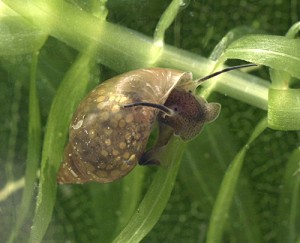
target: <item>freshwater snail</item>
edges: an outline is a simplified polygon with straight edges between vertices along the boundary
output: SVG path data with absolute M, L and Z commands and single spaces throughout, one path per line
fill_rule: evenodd
M 212 74 L 193 82 L 191 73 L 171 69 L 159 68 L 141 69 L 122 74 L 104 82 L 91 91 L 79 105 L 74 115 L 70 126 L 69 141 L 65 149 L 64 160 L 60 168 L 57 179 L 58 183 L 83 183 L 93 181 L 104 183 L 112 182 L 128 174 L 138 164 L 147 164 L 160 163 L 152 156 L 156 150 L 166 145 L 170 137 L 174 134 L 186 141 L 192 139 L 198 134 L 205 123 L 215 120 L 220 112 L 220 103 L 208 103 L 203 98 L 194 96 L 196 88 L 202 82 L 221 73 L 244 67 L 253 66 L 253 63 L 239 66 L 234 66 Z M 158 121 L 160 129 L 159 137 L 154 149 L 144 152 L 154 121 Z

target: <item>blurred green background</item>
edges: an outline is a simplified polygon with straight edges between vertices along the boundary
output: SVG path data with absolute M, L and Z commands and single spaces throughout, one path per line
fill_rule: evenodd
M 210 99 L 222 103 L 222 113 L 216 122 L 206 127 L 200 136 L 188 144 L 170 200 L 159 221 L 143 242 L 204 242 L 214 201 L 227 166 L 247 140 L 258 122 L 267 112 L 215 93 Z M 284 195 L 290 193 L 283 183 L 291 153 L 299 146 L 299 132 L 284 132 L 267 129 L 255 142 L 247 154 L 232 207 L 229 215 L 223 242 L 296 242 L 296 238 L 289 239 L 289 229 L 285 220 L 289 217 L 290 211 L 282 205 Z M 293 23 L 300 20 L 300 2 L 296 0 L 286 1 L 282 0 L 248 1 L 244 0 L 218 1 L 192 0 L 187 2 L 167 32 L 166 43 L 208 57 L 214 48 L 227 32 L 237 27 L 243 26 L 250 27 L 267 34 L 284 35 Z M 59 187 L 52 221 L 43 242 L 110 242 L 106 235 L 114 233 L 118 211 L 114 210 L 120 198 L 120 181 L 109 185 L 92 184 L 88 185 Z M 24 176 L 27 141 L 28 113 L 28 74 L 31 59 L 29 55 L 0 57 L 0 124 L 0 188 L 3 188 L 8 180 L 19 180 Z M 64 75 L 74 61 L 77 51 L 50 36 L 40 51 L 37 77 L 43 128 L 44 129 L 52 100 Z M 131 28 L 152 37 L 159 18 L 170 2 L 158 0 L 109 0 L 107 4 L 108 12 L 107 21 Z M 0 242 L 8 237 L 16 221 L 18 207 L 23 190 L 18 190 L 0 202 Z M 97 64 L 93 70 L 90 87 L 94 87 L 99 81 L 113 76 L 117 73 Z M 33 202 L 28 217 L 22 228 L 17 242 L 25 242 L 29 235 L 35 204 Z M 147 168 L 142 193 L 146 192 L 156 168 Z M 87 1 L 68 1 L 87 10 L 91 7 Z M 269 81 L 268 70 L 261 68 L 255 74 Z M 296 228 L 300 229 L 299 209 L 294 219 Z M 105 208 L 107 215 L 98 215 L 97 210 L 100 206 Z M 290 175 L 293 180 L 299 180 L 299 175 Z

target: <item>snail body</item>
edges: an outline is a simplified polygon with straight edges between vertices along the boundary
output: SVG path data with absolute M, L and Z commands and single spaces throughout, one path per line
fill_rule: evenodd
M 79 105 L 73 116 L 70 127 L 68 144 L 65 149 L 64 159 L 59 171 L 57 179 L 58 183 L 75 183 L 80 184 L 92 181 L 106 183 L 114 181 L 128 174 L 138 163 L 143 164 L 160 163 L 151 159 L 155 151 L 167 143 L 171 135 L 176 135 L 187 141 L 195 137 L 201 130 L 204 124 L 217 118 L 220 111 L 220 105 L 216 103 L 208 103 L 203 99 L 195 96 L 194 93 L 199 83 L 192 81 L 192 74 L 177 70 L 160 68 L 152 68 L 132 71 L 115 77 L 104 82 L 91 91 Z M 160 132 L 157 144 L 153 149 L 145 153 L 146 145 L 155 121 L 159 122 Z
M 59 172 L 58 179 L 58 183 L 84 183 L 90 181 L 96 181 L 102 183 L 110 182 L 122 177 L 130 172 L 138 162 L 144 151 L 154 122 L 159 111 L 155 108 L 143 106 L 128 108 L 122 107 L 128 103 L 143 102 L 162 104 L 167 100 L 169 94 L 180 81 L 185 82 L 191 80 L 191 75 L 180 71 L 167 69 L 154 68 L 152 69 L 143 69 L 126 73 L 118 76 L 106 81 L 98 86 L 88 94 L 86 98 L 80 103 L 72 119 L 69 135 L 69 141 L 65 149 L 64 160 Z

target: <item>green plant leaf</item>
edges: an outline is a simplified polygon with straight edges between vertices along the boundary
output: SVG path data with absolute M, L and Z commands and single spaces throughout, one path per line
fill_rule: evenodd
M 292 39 L 285 37 L 281 36 L 263 35 L 249 35 L 239 39 L 231 44 L 220 58 L 219 62 L 223 62 L 227 59 L 241 59 L 258 64 L 268 66 L 274 69 L 281 70 L 287 72 L 292 76 L 300 78 L 300 52 L 298 51 L 300 48 L 300 41 L 297 39 Z
M 233 158 L 236 152 L 236 138 L 234 133 L 229 132 L 230 128 L 221 115 L 216 122 L 208 125 L 197 139 L 187 146 L 180 171 L 180 177 L 193 201 L 198 201 L 201 205 L 201 209 L 207 216 L 208 220 L 214 205 L 215 200 L 221 183 L 221 179 L 226 170 L 227 163 Z M 234 222 L 239 225 L 235 227 L 232 226 L 225 228 L 229 235 L 233 235 L 238 239 L 245 242 L 261 242 L 262 236 L 255 217 L 252 216 L 257 214 L 255 205 L 253 201 L 253 195 L 249 181 L 249 177 L 243 176 L 236 187 L 232 202 L 232 208 L 235 209 L 230 212 L 230 224 Z
M 278 130 L 286 130 L 284 131 L 293 130 L 300 130 L 300 89 L 288 89 L 282 90 L 270 88 L 269 93 L 268 116 L 268 127 Z
M 66 2 L 60 5 L 55 2 L 44 1 L 26 2 L 19 0 L 2 0 L 9 6 L 34 25 L 47 30 L 50 35 L 65 43 L 79 51 L 84 51 L 93 42 L 97 47 L 95 52 L 102 64 L 110 68 L 119 72 L 123 72 L 134 69 L 155 66 L 173 68 L 181 70 L 185 70 L 193 73 L 195 77 L 203 77 L 216 65 L 212 61 L 184 50 L 181 50 L 172 46 L 165 45 L 159 54 L 153 52 L 153 40 L 146 36 L 123 27 L 104 21 L 100 21 L 96 18 L 77 8 Z M 215 90 L 263 109 L 267 109 L 267 92 L 268 82 L 258 77 L 253 76 L 249 76 L 245 73 L 232 71 L 230 74 L 222 75 L 223 82 L 217 85 Z
M 257 126 L 254 130 L 251 136 L 245 146 L 241 149 L 232 162 L 229 166 L 224 177 L 213 209 L 209 226 L 207 238 L 207 243 L 214 243 L 221 242 L 227 215 L 232 202 L 236 186 L 240 173 L 244 159 L 245 155 L 251 144 L 267 127 L 267 120 L 263 119 Z
M 231 43 L 246 35 L 253 34 L 258 34 L 259 30 L 245 26 L 239 26 L 229 31 L 214 48 L 211 54 L 210 55 L 210 59 L 214 61 L 217 61 L 223 53 L 228 47 Z
M 31 25 L 25 22 L 23 18 L 15 16 L 14 17 L 4 16 L 0 16 L 0 56 L 9 55 L 19 55 L 28 54 L 39 50 L 45 42 L 48 35 L 39 28 L 35 28 Z
M 57 187 L 56 180 L 56 176 L 62 157 L 65 141 L 67 135 L 70 119 L 76 105 L 84 93 L 89 80 L 90 68 L 90 63 L 92 56 L 89 52 L 86 54 L 82 54 L 74 64 L 65 77 L 59 88 L 52 104 L 48 119 L 42 154 L 41 174 L 40 179 L 38 195 L 35 215 L 33 220 L 33 224 L 30 237 L 30 242 L 40 242 L 44 235 L 50 222 L 56 197 L 56 191 Z
M 31 204 L 34 190 L 37 172 L 40 160 L 41 148 L 41 126 L 39 106 L 39 99 L 36 88 L 36 76 L 38 57 L 38 53 L 34 53 L 32 56 L 31 74 L 30 81 L 30 88 L 29 115 L 28 140 L 28 145 L 27 160 L 25 176 L 25 187 L 23 192 L 22 199 L 17 220 L 14 228 L 13 228 L 8 242 L 13 242 L 17 236 L 22 225 L 29 211 L 30 205 Z
M 63 76 L 74 62 L 77 52 L 84 52 L 93 42 L 97 47 L 94 52 L 101 66 L 101 75 L 111 77 L 118 73 L 134 69 L 155 66 L 178 69 L 192 72 L 195 78 L 200 78 L 210 73 L 216 64 L 207 57 L 229 29 L 229 35 L 221 42 L 221 48 L 214 54 L 218 57 L 231 40 L 230 30 L 241 24 L 262 32 L 283 35 L 290 27 L 289 36 L 298 36 L 299 24 L 295 23 L 300 13 L 296 1 L 232 1 L 222 0 L 217 3 L 213 1 L 183 1 L 185 6 L 165 33 L 165 44 L 160 52 L 155 52 L 152 38 L 157 22 L 169 3 L 165 1 L 107 1 L 108 15 L 102 4 L 107 0 L 69 0 L 65 1 L 29 0 L 2 0 L 0 4 L 0 32 L 2 36 L 1 50 L 0 73 L 1 112 L 0 145 L 1 196 L 5 194 L 0 203 L 1 236 L 5 241 L 17 221 L 19 204 L 23 187 L 29 117 L 27 113 L 28 101 L 28 68 L 29 55 L 17 55 L 41 49 L 37 71 L 37 84 L 40 95 L 42 127 L 46 127 L 45 122 L 49 115 L 50 105 Z M 226 120 L 230 125 L 212 126 L 187 148 L 187 153 L 181 167 L 185 170 L 176 181 L 175 189 L 168 200 L 166 208 L 154 228 L 149 232 L 156 220 L 150 223 L 146 218 L 142 230 L 129 218 L 140 201 L 139 194 L 147 192 L 152 176 L 149 172 L 160 168 L 145 169 L 144 179 L 127 177 L 118 182 L 107 185 L 97 184 L 60 186 L 58 195 L 46 189 L 53 190 L 51 179 L 55 177 L 56 159 L 53 167 L 43 165 L 41 187 L 44 196 L 35 219 L 33 231 L 41 237 L 51 219 L 44 241 L 96 242 L 109 241 L 126 225 L 134 225 L 139 232 L 135 239 L 148 235 L 143 242 L 205 242 L 210 213 L 225 169 L 234 156 L 229 152 L 243 146 L 257 121 L 257 115 L 265 112 L 241 103 L 241 101 L 264 110 L 268 109 L 269 74 L 265 68 L 258 68 L 251 74 L 243 73 L 249 69 L 225 74 L 210 83 L 217 83 L 214 90 L 228 96 L 221 98 L 222 114 L 227 114 Z M 248 153 L 232 201 L 232 210 L 228 211 L 229 220 L 224 224 L 223 242 L 284 242 L 295 232 L 291 225 L 298 229 L 297 212 L 294 208 L 296 195 L 292 192 L 295 188 L 283 179 L 291 149 L 299 144 L 298 132 L 282 132 L 269 129 L 262 134 Z M 287 89 L 291 85 L 299 89 L 298 80 L 281 69 L 275 69 L 276 73 L 271 75 L 273 89 Z M 259 57 L 253 56 L 266 64 L 273 62 L 267 58 L 279 59 L 271 65 L 280 68 L 279 58 L 284 66 L 293 62 L 290 58 L 266 53 L 266 62 Z M 31 229 L 31 217 L 20 230 L 18 241 L 27 239 Z M 50 119 L 66 124 L 65 111 Z M 50 35 L 45 44 L 39 44 L 39 39 L 44 32 Z M 284 198 L 293 199 L 288 204 L 278 211 L 278 204 L 284 202 Z M 279 217 L 289 221 L 288 228 L 277 221 Z M 59 141 L 62 151 L 63 143 L 54 133 L 52 141 Z M 56 198 L 55 207 L 51 216 L 53 204 L 51 195 Z M 65 97 L 73 96 L 71 86 Z M 136 231 L 127 229 L 128 237 Z M 36 219 L 45 215 L 45 222 Z M 300 237 L 296 235 L 295 242 L 300 242 Z M 50 135 L 48 131 L 45 139 L 50 140 Z M 59 143 L 50 147 L 57 149 Z M 267 40 L 274 37 L 265 35 Z M 287 197 L 280 198 L 285 192 Z M 240 35 L 234 31 L 234 37 Z M 6 164 L 10 172 L 6 173 Z M 13 190 L 8 189 L 13 184 Z
M 156 27 L 154 35 L 154 44 L 160 46 L 158 47 L 162 47 L 164 42 L 164 38 L 165 32 L 169 27 L 177 16 L 181 6 L 184 5 L 184 1 L 182 0 L 173 0 L 166 10 L 165 10 L 160 19 Z
M 122 242 L 129 242 L 133 243 L 136 242 L 140 242 L 151 230 L 158 220 L 167 203 L 171 193 L 176 177 L 180 163 L 182 154 L 184 149 L 183 142 L 177 138 L 172 140 L 168 147 L 168 151 L 170 151 L 162 161 L 169 161 L 169 167 L 166 169 L 161 167 L 156 174 L 150 187 L 148 188 L 147 193 L 144 197 L 143 200 L 132 217 L 128 223 L 118 236 L 114 239 L 113 243 Z
M 286 35 L 288 38 L 296 38 L 298 33 L 299 33 L 300 29 L 300 22 L 296 22 L 298 23 L 293 24 L 288 31 Z
M 300 160 L 300 150 L 298 147 L 290 156 L 288 161 L 287 161 L 285 173 L 284 177 L 282 181 L 282 186 L 280 192 L 281 192 L 278 210 L 279 236 L 279 241 L 284 242 L 291 243 L 296 241 L 300 237 L 299 233 L 300 215 L 299 205 L 300 199 L 300 176 L 299 178 L 300 166 L 299 162 Z
M 122 188 L 121 192 L 122 198 L 121 196 L 118 212 L 119 217 L 118 218 L 117 227 L 115 231 L 117 233 L 119 233 L 122 228 L 128 223 L 131 217 L 136 210 L 137 207 L 140 202 L 142 194 L 142 189 L 144 184 L 145 176 L 145 169 L 147 168 L 139 166 L 138 168 L 137 168 L 122 180 Z

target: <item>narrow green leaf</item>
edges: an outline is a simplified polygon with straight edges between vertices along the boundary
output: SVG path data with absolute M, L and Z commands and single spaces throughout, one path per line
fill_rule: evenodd
M 26 164 L 25 179 L 25 187 L 23 192 L 21 204 L 19 210 L 18 217 L 15 226 L 12 231 L 8 242 L 13 242 L 17 236 L 22 225 L 29 211 L 30 206 L 32 199 L 36 178 L 38 167 L 40 159 L 41 149 L 41 126 L 39 106 L 39 100 L 36 87 L 36 75 L 38 59 L 38 54 L 37 52 L 32 55 L 31 73 L 30 82 L 29 107 L 29 115 L 28 138 L 28 148 Z
M 168 151 L 169 151 L 167 160 L 165 160 L 170 162 L 168 169 L 162 168 L 159 169 L 154 178 L 153 182 L 149 188 L 146 195 L 127 225 L 121 232 L 113 241 L 115 243 L 120 243 L 131 242 L 129 243 L 139 242 L 146 236 L 157 222 L 167 203 L 171 193 L 176 177 L 184 148 L 183 142 L 175 138 L 170 144 Z
M 119 210 L 121 202 L 122 196 L 122 180 L 111 183 L 104 184 L 94 183 L 90 183 L 82 187 L 86 186 L 89 192 L 90 198 L 87 207 L 90 207 L 90 211 L 93 212 L 93 217 L 90 221 L 94 220 L 93 225 L 94 223 L 97 233 L 98 239 L 101 239 L 101 243 L 111 243 L 113 238 L 120 215 Z M 75 225 L 78 225 L 76 229 L 83 229 L 88 227 L 87 223 L 76 222 Z M 82 214 L 82 219 L 85 219 L 84 214 L 86 213 L 82 210 L 80 210 Z M 69 200 L 77 200 L 75 197 Z
M 293 24 L 291 28 L 290 28 L 286 34 L 287 37 L 290 38 L 296 38 L 296 37 L 300 30 L 300 22 L 296 22 L 298 23 Z
M 285 175 L 282 182 L 281 193 L 279 204 L 278 220 L 279 224 L 279 242 L 283 242 L 290 243 L 296 242 L 296 238 L 300 238 L 299 230 L 300 220 L 300 211 L 299 207 L 300 203 L 300 178 L 299 174 L 300 164 L 299 165 L 300 157 L 300 148 L 297 148 L 290 156 L 286 166 Z
M 221 181 L 223 175 L 226 170 L 227 161 L 232 160 L 236 153 L 236 134 L 232 133 L 225 120 L 222 120 L 222 114 L 216 122 L 208 125 L 197 139 L 191 142 L 187 147 L 183 161 L 180 170 L 181 181 L 186 185 L 186 189 L 191 197 L 202 205 L 200 210 L 207 214 L 207 218 L 209 218 Z M 232 206 L 233 210 L 230 213 L 230 225 L 228 228 L 229 234 L 241 241 L 251 243 L 261 242 L 262 237 L 256 219 L 253 215 L 257 215 L 256 206 L 253 201 L 253 193 L 247 177 L 242 177 L 238 184 L 237 192 L 234 196 Z M 238 224 L 238 227 L 234 227 L 233 224 Z M 242 228 L 243 230 L 242 234 L 239 233 Z
M 92 55 L 88 53 L 80 56 L 66 75 L 59 88 L 52 104 L 48 119 L 42 154 L 42 160 L 40 181 L 36 209 L 30 237 L 30 242 L 40 242 L 44 235 L 51 220 L 53 208 L 55 203 L 57 186 L 56 181 L 56 176 L 62 157 L 65 141 L 67 134 L 70 120 L 75 106 L 84 93 L 89 80 L 89 73 L 90 62 Z
M 16 17 L 0 16 L 0 56 L 9 55 L 19 55 L 31 53 L 36 51 L 40 49 L 44 43 L 48 35 L 40 29 L 36 28 L 24 21 L 24 19 L 20 17 Z
M 256 29 L 251 28 L 247 26 L 240 26 L 238 27 L 233 29 L 228 32 L 215 47 L 212 52 L 209 58 L 210 59 L 214 61 L 217 61 L 218 59 L 223 53 L 231 43 L 246 35 L 251 34 L 258 34 L 259 31 Z
M 91 210 L 93 214 L 97 231 L 97 234 L 103 243 L 111 243 L 113 238 L 118 233 L 120 233 L 120 230 L 125 227 L 133 213 L 134 213 L 141 199 L 141 193 L 143 186 L 144 175 L 145 167 L 137 166 L 134 170 L 121 180 L 106 184 L 92 183 L 86 185 L 91 196 L 89 203 L 91 204 Z M 87 226 L 83 224 L 82 228 Z
M 271 67 L 270 71 L 270 75 L 272 84 L 271 88 L 281 89 L 288 89 L 292 80 L 290 74 L 281 70 L 272 69 Z M 298 31 L 299 33 L 300 26 L 300 22 L 296 23 L 289 29 L 289 30 L 286 35 L 287 38 L 291 39 L 296 38 Z
M 285 90 L 289 88 L 289 86 L 291 79 L 291 75 L 288 73 L 281 70 L 277 70 L 270 68 L 269 70 L 271 81 L 272 83 L 271 88 L 276 89 L 283 89 Z
M 140 203 L 142 190 L 144 182 L 145 167 L 140 166 L 136 168 L 132 172 L 123 179 L 122 184 L 122 195 L 119 206 L 118 213 L 119 214 L 116 232 L 117 234 L 123 228 L 124 228 L 135 211 L 139 203 Z
M 300 130 L 300 89 L 290 89 L 282 90 L 270 88 L 269 91 L 268 115 L 268 127 L 279 130 Z
M 189 71 L 193 73 L 196 77 L 202 77 L 211 71 L 215 63 L 200 56 L 165 44 L 159 56 L 155 56 L 154 60 L 148 57 L 153 57 L 153 40 L 146 36 L 123 27 L 106 22 L 98 19 L 66 2 L 56 5 L 47 1 L 24 2 L 23 0 L 4 0 L 2 1 L 33 24 L 48 31 L 50 35 L 80 51 L 84 50 L 88 46 L 93 42 L 100 48 L 96 51 L 100 58 L 101 63 L 110 68 L 119 72 L 155 65 L 156 66 L 172 68 Z M 224 74 L 222 77 L 223 83 L 219 82 L 215 90 L 232 97 L 263 109 L 267 109 L 267 92 L 268 82 L 257 77 L 248 75 L 244 73 L 234 71 L 229 74 Z M 240 55 L 242 60 L 243 55 Z
M 162 47 L 164 42 L 164 38 L 165 32 L 169 27 L 172 23 L 177 15 L 179 11 L 181 6 L 184 6 L 184 1 L 182 0 L 173 0 L 168 7 L 164 12 L 161 17 L 156 27 L 154 35 L 154 44 L 158 46 L 158 47 Z
M 222 237 L 227 217 L 234 195 L 237 183 L 243 163 L 245 155 L 251 143 L 266 129 L 267 125 L 267 120 L 263 119 L 256 127 L 249 139 L 247 143 L 239 152 L 228 168 L 226 173 L 223 179 L 212 213 L 209 226 L 207 238 L 207 243 L 217 243 L 222 241 Z
M 223 62 L 227 59 L 239 59 L 244 60 L 258 64 L 265 65 L 271 67 L 271 68 L 288 72 L 290 75 L 295 77 L 300 78 L 300 68 L 299 70 L 300 62 L 300 43 L 299 39 L 292 39 L 285 37 L 281 36 L 267 35 L 250 35 L 243 37 L 232 43 L 221 57 L 219 61 Z

